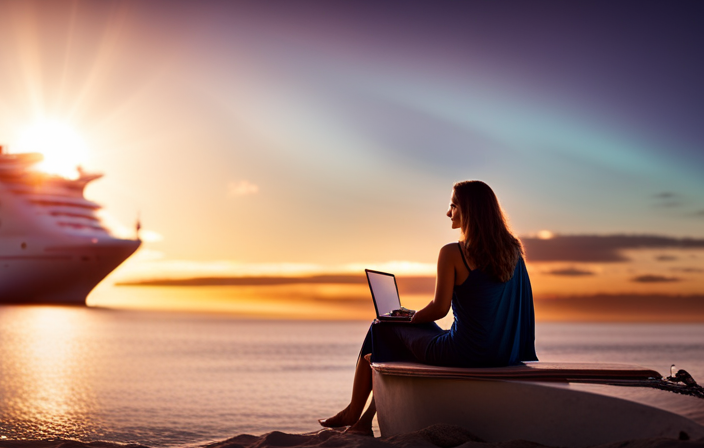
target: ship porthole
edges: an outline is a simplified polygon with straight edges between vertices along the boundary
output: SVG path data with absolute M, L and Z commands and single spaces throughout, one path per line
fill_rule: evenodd
M 21 244 L 21 248 L 24 249 L 26 249 L 27 245 L 26 242 L 22 242 Z

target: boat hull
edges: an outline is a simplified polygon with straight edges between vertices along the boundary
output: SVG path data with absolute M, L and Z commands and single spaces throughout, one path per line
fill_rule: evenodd
M 704 438 L 704 426 L 682 415 L 638 401 L 627 400 L 609 393 L 609 389 L 635 389 L 598 384 L 591 388 L 564 382 L 519 381 L 471 378 L 438 378 L 418 376 L 391 375 L 375 369 L 373 375 L 373 386 L 380 430 L 383 437 L 412 432 L 439 423 L 462 426 L 487 442 L 500 442 L 519 439 L 555 446 L 562 446 L 579 448 L 624 440 L 657 437 L 696 439 Z M 653 389 L 645 389 L 646 394 L 664 394 L 702 406 L 702 400 Z
M 9 304 L 53 304 L 84 305 L 87 296 L 94 287 L 127 258 L 141 245 L 140 240 L 107 239 L 57 243 L 28 242 L 29 250 L 24 252 L 0 255 L 0 303 Z

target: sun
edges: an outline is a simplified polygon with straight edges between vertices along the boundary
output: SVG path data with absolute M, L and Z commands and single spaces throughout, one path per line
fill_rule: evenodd
M 88 153 L 87 147 L 84 141 L 74 128 L 63 122 L 52 120 L 43 120 L 26 127 L 20 134 L 18 140 L 12 151 L 17 153 L 34 152 L 41 153 L 44 157 L 43 161 L 36 165 L 36 168 L 47 173 L 59 175 L 68 178 L 74 178 L 78 177 L 77 167 L 87 159 Z

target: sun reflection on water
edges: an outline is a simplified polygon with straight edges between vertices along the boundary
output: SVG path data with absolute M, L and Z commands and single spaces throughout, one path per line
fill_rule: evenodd
M 0 391 L 4 396 L 4 406 L 0 411 L 0 433 L 5 433 L 7 428 L 13 428 L 14 438 L 29 438 L 54 437 L 58 434 L 65 438 L 80 437 L 91 431 L 92 411 L 95 407 L 95 398 L 85 378 L 92 365 L 83 355 L 83 343 L 88 335 L 82 318 L 83 314 L 74 309 L 57 307 L 38 307 L 19 311 L 10 307 L 3 309 L 4 321 L 9 326 L 4 329 L 4 336 L 14 339 L 13 345 L 19 349 L 0 353 L 2 360 L 0 367 Z

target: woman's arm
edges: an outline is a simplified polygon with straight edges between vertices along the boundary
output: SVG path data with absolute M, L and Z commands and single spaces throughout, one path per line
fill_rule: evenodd
M 412 323 L 418 323 L 433 322 L 446 316 L 450 308 L 455 280 L 455 273 L 454 256 L 457 251 L 456 243 L 452 243 L 441 248 L 438 259 L 435 292 L 433 300 L 426 306 L 422 309 L 417 311 L 412 319 Z

